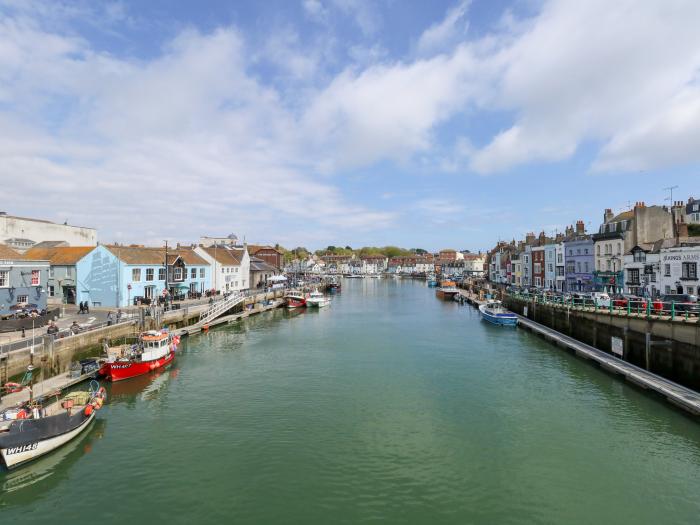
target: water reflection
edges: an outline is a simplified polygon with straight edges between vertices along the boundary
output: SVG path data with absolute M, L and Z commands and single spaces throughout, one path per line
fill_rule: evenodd
M 30 503 L 37 499 L 37 495 L 46 494 L 69 476 L 71 469 L 85 454 L 90 453 L 95 442 L 104 436 L 107 423 L 106 419 L 99 418 L 90 423 L 90 427 L 76 438 L 55 451 L 15 470 L 0 472 L 0 508 Z M 33 487 L 31 491 L 25 490 L 29 487 Z
M 160 369 L 150 373 L 127 380 L 111 383 L 108 387 L 108 399 L 111 404 L 125 403 L 131 407 L 135 405 L 138 399 L 143 400 L 154 400 L 169 381 L 176 378 L 179 373 L 179 365 L 173 364 L 167 369 Z

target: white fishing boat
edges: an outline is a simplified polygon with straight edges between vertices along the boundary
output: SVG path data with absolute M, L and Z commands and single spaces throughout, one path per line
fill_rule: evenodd
M 309 307 L 317 307 L 319 308 L 327 306 L 330 304 L 330 299 L 322 293 L 318 291 L 315 291 L 310 293 L 306 300 L 306 305 Z

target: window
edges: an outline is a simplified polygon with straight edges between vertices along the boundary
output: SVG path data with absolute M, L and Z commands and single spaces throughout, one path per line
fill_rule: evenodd
M 9 270 L 0 270 L 0 287 L 9 287 Z
M 666 285 L 665 288 L 665 294 L 669 294 L 671 293 L 671 289 L 670 285 Z
M 17 298 L 17 304 L 28 303 L 28 296 L 26 295 L 18 295 Z
M 141 279 L 141 269 L 139 268 L 135 268 L 133 269 L 132 270 L 132 282 L 139 282 Z
M 163 281 L 165 280 L 165 268 L 159 268 L 158 273 L 158 280 Z
M 587 256 L 589 252 L 588 248 L 587 247 L 586 249 L 585 247 L 584 252 Z
M 600 256 L 601 254 L 600 245 L 597 245 L 596 247 L 597 255 Z
M 579 249 L 581 248 L 577 249 L 577 255 L 581 255 L 581 249 Z
M 52 265 L 49 269 L 49 279 L 55 278 L 54 277 L 54 268 Z
M 617 255 L 621 255 L 621 243 L 617 243 Z
M 630 284 L 639 284 L 640 282 L 640 278 L 639 269 L 629 269 L 628 272 L 628 279 Z
M 152 268 L 147 268 L 146 271 L 146 281 L 153 281 L 154 279 L 154 269 Z
M 683 262 L 682 265 L 682 279 L 697 279 L 697 263 L 693 262 Z
M 200 278 L 204 278 L 205 276 L 205 270 L 204 268 L 200 268 L 199 275 L 200 273 Z
M 48 296 L 51 297 L 55 297 L 55 288 L 53 285 L 49 285 L 48 288 Z
M 174 279 L 177 280 L 182 280 L 183 278 L 183 268 L 181 267 L 175 267 L 174 270 Z
M 34 286 L 39 286 L 40 284 L 40 270 L 32 270 L 31 273 L 31 285 Z
M 610 271 L 611 269 L 611 262 L 609 259 L 605 262 L 607 262 L 607 271 Z
M 638 250 L 634 252 L 633 257 L 634 262 L 645 262 L 646 260 L 646 253 Z
M 665 264 L 664 267 L 664 276 L 671 276 L 671 265 L 669 264 Z M 668 293 L 670 292 L 665 292 Z
M 585 267 L 585 272 L 588 273 L 589 271 L 589 262 L 587 261 L 584 263 Z
M 190 274 L 190 278 L 192 279 L 196 279 L 197 277 L 197 269 L 195 268 L 191 268 Z
M 577 273 L 581 273 L 581 264 L 582 263 L 578 262 L 576 264 Z
M 687 293 L 691 295 L 695 294 L 694 293 L 694 287 L 690 286 L 688 286 L 687 289 Z

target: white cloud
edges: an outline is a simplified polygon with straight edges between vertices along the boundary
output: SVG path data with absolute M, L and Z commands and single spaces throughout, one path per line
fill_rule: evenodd
M 445 17 L 442 21 L 431 26 L 423 32 L 418 41 L 417 46 L 418 55 L 427 55 L 452 49 L 458 43 L 463 39 L 468 27 L 468 21 L 464 19 L 471 3 L 471 0 L 462 0 L 447 12 Z
M 382 25 L 382 21 L 376 1 L 372 0 L 331 0 L 332 4 L 343 13 L 353 18 L 357 25 L 365 35 L 375 35 Z
M 63 210 L 71 210 L 70 222 L 98 226 L 107 241 L 116 237 L 157 243 L 163 235 L 179 240 L 196 239 L 201 233 L 233 230 L 274 240 L 280 220 L 288 229 L 307 221 L 310 207 L 328 226 L 340 231 L 353 231 L 384 226 L 394 219 L 393 213 L 372 210 L 347 202 L 338 189 L 307 174 L 310 164 L 299 149 L 295 117 L 281 105 L 278 94 L 246 73 L 246 47 L 238 31 L 222 28 L 208 35 L 188 30 L 169 43 L 161 56 L 149 61 L 121 60 L 93 50 L 87 42 L 43 30 L 29 18 L 0 21 L 0 75 L 4 107 L 0 114 L 0 149 L 0 178 L 7 203 L 15 203 L 11 212 L 37 214 L 25 197 L 32 194 L 34 202 L 60 202 Z M 144 224 L 157 225 L 157 238 L 145 238 Z M 272 223 L 266 222 L 265 216 L 276 217 Z
M 622 166 L 626 162 L 616 162 L 615 153 L 625 142 L 625 158 L 643 153 L 645 166 L 665 155 L 658 147 L 648 151 L 648 143 L 633 144 L 630 131 L 644 126 L 657 111 L 671 100 L 688 102 L 678 97 L 694 80 L 700 67 L 700 34 L 697 30 L 697 22 L 700 18 L 700 3 L 680 0 L 664 3 L 624 1 L 610 3 L 604 0 L 553 0 L 545 3 L 537 16 L 526 25 L 519 24 L 520 35 L 501 35 L 502 44 L 490 59 L 500 64 L 501 72 L 493 80 L 495 88 L 490 108 L 515 111 L 518 116 L 512 127 L 498 134 L 489 145 L 474 156 L 473 168 L 484 173 L 504 170 L 524 162 L 561 160 L 570 157 L 580 144 L 588 140 L 609 143 L 599 166 Z M 694 133 L 694 122 L 675 119 L 678 134 Z

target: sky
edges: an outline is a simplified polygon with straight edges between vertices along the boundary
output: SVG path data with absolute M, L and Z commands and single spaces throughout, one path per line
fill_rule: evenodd
M 0 0 L 0 211 L 97 228 L 99 241 L 157 244 L 234 233 L 250 242 L 319 248 L 329 245 L 399 245 L 407 248 L 483 250 L 531 231 L 553 233 L 580 219 L 596 231 L 606 207 L 620 212 L 636 202 L 667 205 L 672 185 L 674 201 L 700 195 L 700 2 L 693 0 L 548 0 L 276 0 L 120 1 Z

